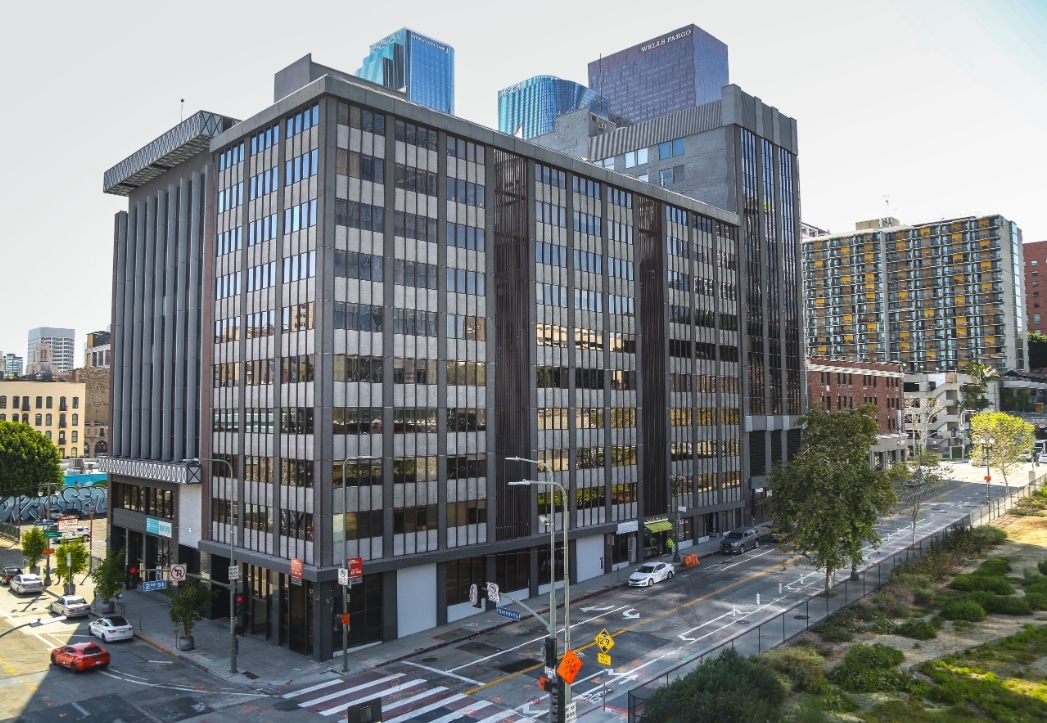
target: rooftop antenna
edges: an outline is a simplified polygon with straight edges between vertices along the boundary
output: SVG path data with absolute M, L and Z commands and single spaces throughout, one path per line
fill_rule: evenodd
M 180 121 L 181 123 L 184 119 L 184 98 L 180 100 L 181 105 L 180 114 Z

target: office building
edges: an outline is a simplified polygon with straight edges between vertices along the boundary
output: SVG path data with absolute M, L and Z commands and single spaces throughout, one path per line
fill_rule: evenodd
M 536 76 L 499 91 L 498 98 L 498 127 L 501 132 L 526 139 L 552 132 L 555 128 L 555 118 L 566 112 L 586 108 L 597 116 L 608 117 L 607 101 L 594 91 L 578 83 L 551 76 Z
M 23 373 L 23 358 L 12 353 L 9 353 L 3 356 L 4 368 L 4 375 L 7 377 L 20 377 Z
M 722 87 L 729 84 L 727 45 L 692 24 L 591 62 L 588 66 L 589 87 L 607 99 L 612 112 L 633 123 L 647 121 L 719 100 Z
M 28 424 L 53 442 L 63 458 L 81 457 L 83 439 L 83 421 L 85 393 L 85 384 L 56 381 L 25 381 L 5 380 L 0 382 L 0 421 L 13 421 Z
M 75 331 L 71 329 L 42 327 L 29 330 L 28 341 L 29 365 L 45 363 L 37 352 L 39 344 L 47 344 L 50 348 L 50 358 L 46 361 L 53 366 L 53 371 L 57 374 L 65 373 L 71 371 L 74 366 L 75 342 L 74 344 Z
M 507 457 L 539 459 L 570 492 L 554 506 L 552 524 L 571 516 L 570 571 L 578 582 L 663 551 L 678 507 L 681 546 L 760 517 L 767 464 L 799 446 L 798 430 L 788 429 L 803 405 L 799 365 L 782 362 L 785 332 L 769 330 L 761 254 L 744 264 L 753 241 L 739 231 L 739 215 L 417 105 L 378 85 L 328 72 L 247 119 L 208 134 L 175 128 L 106 174 L 106 189 L 129 196 L 129 210 L 116 216 L 112 459 L 102 460 L 119 484 L 198 490 L 204 533 L 194 550 L 203 576 L 226 582 L 232 534 L 248 604 L 247 633 L 325 661 L 340 638 L 336 581 L 343 553 L 363 559 L 364 582 L 350 589 L 353 646 L 391 639 L 473 615 L 467 593 L 472 582 L 496 581 L 507 594 L 536 595 L 562 574 L 562 552 L 551 550 L 540 517 L 551 497 L 536 487 L 509 486 L 546 473 Z M 175 330 L 176 354 L 155 348 L 173 323 L 156 326 L 163 302 L 201 314 L 201 326 Z M 187 261 L 189 295 L 182 301 L 161 294 L 151 269 L 178 269 Z M 165 385 L 179 374 L 179 358 L 200 359 L 182 372 L 190 390 L 201 384 L 201 410 L 167 419 L 197 398 Z M 796 179 L 774 167 L 769 188 L 785 184 L 776 222 L 795 219 L 791 191 Z M 114 495 L 114 542 L 145 520 Z M 222 460 L 199 469 L 202 486 L 187 478 L 162 484 L 190 456 Z M 779 269 L 790 246 L 776 234 L 771 263 Z M 177 506 L 172 524 L 180 536 L 190 518 Z M 153 213 L 166 238 L 144 232 Z M 140 332 L 121 333 L 141 317 Z M 783 292 L 774 302 L 796 309 Z
M 454 49 L 447 44 L 428 37 L 407 28 L 403 28 L 372 45 L 356 75 L 364 79 L 391 89 L 405 91 L 407 100 L 450 115 L 454 115 Z
M 994 215 L 906 225 L 891 217 L 856 224 L 856 231 L 803 240 L 804 293 L 807 323 L 806 343 L 809 356 L 869 362 L 900 362 L 907 373 L 962 371 L 975 360 L 1000 370 L 1026 370 L 1027 348 L 1022 287 L 1022 233 L 1015 223 Z
M 111 333 L 108 331 L 98 331 L 87 334 L 85 346 L 84 368 L 89 368 L 100 367 L 108 368 L 110 364 L 111 340 Z
M 1027 326 L 1028 330 L 1041 335 L 1047 327 L 1047 241 L 1024 243 L 1022 247 L 1023 261 L 1023 272 L 1025 288 L 1025 309 Z

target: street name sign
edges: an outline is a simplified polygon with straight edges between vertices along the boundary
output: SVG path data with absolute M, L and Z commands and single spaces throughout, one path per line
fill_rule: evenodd
M 143 591 L 151 591 L 162 590 L 167 588 L 167 580 L 158 580 L 156 581 L 147 581 L 142 583 Z
M 515 621 L 521 621 L 521 613 L 516 610 L 508 608 L 498 607 L 496 611 L 498 615 Z

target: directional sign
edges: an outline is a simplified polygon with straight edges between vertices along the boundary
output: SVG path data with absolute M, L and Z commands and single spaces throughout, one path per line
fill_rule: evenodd
M 185 579 L 187 574 L 186 564 L 173 564 L 170 568 L 169 576 L 171 581 L 179 582 Z
M 231 582 L 238 581 L 240 578 L 240 569 L 238 565 L 233 565 L 228 567 L 228 580 Z
M 611 666 L 612 664 L 610 655 L 606 653 L 598 653 L 597 657 L 598 663 L 602 665 Z
M 338 573 L 338 585 L 345 586 L 349 585 L 349 570 L 346 568 L 339 568 Z
M 498 615 L 515 621 L 521 621 L 521 613 L 516 610 L 508 608 L 498 607 L 497 612 Z
M 568 650 L 563 657 L 557 669 L 557 673 L 569 685 L 573 683 L 583 664 L 581 660 L 572 650 Z
M 500 603 L 499 587 L 497 583 L 489 582 L 487 585 L 487 593 L 488 599 L 496 605 Z
M 602 653 L 606 653 L 614 647 L 615 642 L 606 629 L 602 629 L 595 637 L 595 643 L 600 649 Z
M 61 538 L 62 534 L 59 530 L 55 529 L 54 530 L 48 529 L 50 530 L 46 530 L 44 534 L 46 539 L 56 539 Z
M 167 588 L 167 580 L 158 580 L 156 581 L 147 581 L 142 583 L 143 591 L 151 591 L 162 590 Z

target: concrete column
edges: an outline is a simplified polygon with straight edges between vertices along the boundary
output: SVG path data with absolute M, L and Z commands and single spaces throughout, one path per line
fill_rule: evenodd
M 114 401 L 119 400 L 122 423 L 119 431 L 113 429 L 114 444 L 119 433 L 119 455 L 125 456 L 130 454 L 131 431 L 133 423 L 131 410 L 133 370 L 134 326 L 135 270 L 137 235 L 140 210 L 137 206 L 129 210 L 126 226 L 125 263 L 120 272 L 124 279 L 124 288 L 116 318 L 117 325 L 113 328 L 114 336 L 122 337 L 119 357 L 113 355 L 112 364 L 121 366 L 123 370 L 120 388 L 112 387 L 112 394 Z
M 188 280 L 188 240 L 189 208 L 192 200 L 191 187 L 188 179 L 183 178 L 180 183 L 179 193 L 177 247 L 174 297 L 174 318 L 169 317 L 169 323 L 174 323 L 174 371 L 173 382 L 174 388 L 173 405 L 173 437 L 172 460 L 176 462 L 186 458 L 185 421 L 186 393 L 185 389 L 186 363 L 186 339 Z
M 313 658 L 318 661 L 329 661 L 333 656 L 334 639 L 333 627 L 334 623 L 334 594 L 340 594 L 340 589 L 333 581 L 313 583 L 314 595 L 314 605 L 312 623 L 313 649 Z M 340 635 L 337 643 L 342 644 Z
M 151 334 L 151 345 L 143 350 L 143 354 L 151 355 L 150 374 L 148 429 L 149 451 L 149 459 L 161 459 L 161 451 L 164 353 L 163 344 L 166 248 L 168 227 L 169 195 L 166 191 L 160 191 L 157 196 L 155 232 L 153 238 L 153 263 L 152 267 L 153 293 L 150 303 L 152 329 Z
M 114 261 L 113 280 L 114 288 L 111 313 L 111 327 L 113 333 L 111 339 L 111 374 L 110 397 L 111 420 L 109 444 L 110 448 L 109 455 L 121 455 L 120 440 L 120 431 L 126 423 L 122 407 L 118 408 L 114 403 L 118 392 L 121 388 L 125 371 L 122 363 L 125 338 L 123 323 L 123 299 L 126 289 L 124 272 L 127 264 L 128 212 L 120 212 L 116 214 L 114 233 Z
M 388 642 L 398 638 L 398 620 L 397 609 L 398 605 L 397 592 L 397 570 L 392 570 L 381 573 L 382 579 L 382 642 Z
M 132 380 L 130 393 L 131 415 L 131 426 L 128 431 L 129 455 L 135 459 L 141 456 L 141 436 L 142 413 L 141 395 L 143 374 L 141 353 L 142 345 L 144 300 L 151 289 L 146 289 L 147 242 L 146 230 L 151 218 L 147 202 L 139 202 L 137 212 L 134 276 L 133 322 L 131 354 Z
M 190 199 L 190 217 L 188 257 L 189 274 L 188 281 L 186 370 L 185 438 L 186 442 L 185 457 L 198 457 L 200 450 L 197 438 L 201 432 L 199 415 L 200 411 L 199 403 L 200 397 L 199 380 L 201 357 L 201 344 L 211 342 L 212 334 L 210 329 L 201 327 L 203 320 L 200 291 L 201 277 L 201 259 L 203 216 L 206 207 L 207 177 L 196 172 L 191 176 Z
M 163 347 L 162 351 L 163 371 L 162 375 L 161 436 L 161 459 L 168 461 L 173 460 L 174 391 L 175 357 L 174 348 L 175 340 L 174 335 L 177 319 L 175 312 L 175 302 L 178 284 L 177 265 L 180 196 L 178 186 L 171 184 L 168 189 L 165 276 L 163 319 Z

